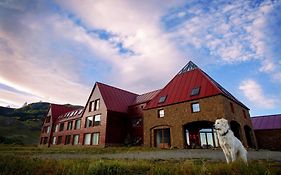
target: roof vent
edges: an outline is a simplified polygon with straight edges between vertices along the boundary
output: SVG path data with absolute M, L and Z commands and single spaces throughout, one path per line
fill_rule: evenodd
M 181 70 L 178 74 L 181 74 L 186 72 L 191 71 L 199 67 L 191 61 L 189 61 Z

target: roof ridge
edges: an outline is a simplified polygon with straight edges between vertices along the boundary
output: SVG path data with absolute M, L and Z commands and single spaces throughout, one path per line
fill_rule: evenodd
M 110 85 L 103 83 L 99 82 L 95 82 L 98 84 L 104 85 L 109 87 L 112 88 L 126 92 L 131 94 L 139 96 L 139 94 L 134 93 L 120 88 Z
M 262 115 L 250 117 L 253 118 L 266 117 L 271 117 L 276 116 L 281 117 L 281 114 L 272 114 L 268 115 Z

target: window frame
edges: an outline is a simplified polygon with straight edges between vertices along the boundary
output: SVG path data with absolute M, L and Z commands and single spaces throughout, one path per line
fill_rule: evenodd
M 200 94 L 201 87 L 196 87 L 192 89 L 190 95 L 191 96 L 196 96 Z
M 165 117 L 165 110 L 163 109 L 158 109 L 157 112 L 158 118 L 162 118 Z M 161 113 L 163 110 L 163 114 Z
M 75 119 L 75 123 L 74 130 L 81 129 L 81 119 L 77 119 L 76 121 Z M 79 120 L 79 127 L 76 126 L 78 126 L 77 122 L 78 123 Z
M 195 103 L 191 103 L 191 112 L 193 113 L 197 113 L 201 111 L 200 105 L 199 102 L 193 102 Z M 194 110 L 197 109 L 197 107 L 195 108 L 194 104 L 195 105 L 199 105 L 198 106 L 198 110 Z
M 166 101 L 167 97 L 167 95 L 163 96 L 162 95 L 159 99 L 158 103 L 164 103 Z
M 67 124 L 67 130 L 72 130 L 73 126 L 73 121 L 69 121 Z
M 88 116 L 87 118 L 86 116 L 85 124 L 85 128 L 89 128 L 93 126 L 93 124 L 94 116 Z M 92 118 L 92 120 L 89 120 L 90 119 L 88 118 Z M 89 121 L 89 125 L 88 122 L 88 120 Z
M 93 124 L 93 126 L 100 126 L 101 124 L 101 114 L 96 114 L 98 115 L 94 115 Z M 96 121 L 96 117 L 98 117 L 99 115 L 99 120 Z
M 100 133 L 98 132 L 94 132 L 92 135 L 92 139 L 91 144 L 94 145 L 99 145 L 100 137 Z M 98 135 L 97 140 L 95 140 L 95 135 Z M 95 141 L 96 141 L 96 142 L 95 143 Z

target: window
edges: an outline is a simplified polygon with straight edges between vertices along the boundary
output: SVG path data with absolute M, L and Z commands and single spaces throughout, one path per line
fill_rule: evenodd
M 159 102 L 157 103 L 164 103 L 166 99 L 167 96 L 162 96 L 159 98 Z
M 160 118 L 164 117 L 164 109 L 159 109 L 158 112 L 158 117 Z
M 99 143 L 99 133 L 93 133 L 93 136 L 92 145 L 98 145 Z
M 200 135 L 200 139 L 201 147 L 204 148 L 209 148 L 218 147 L 218 144 L 216 132 L 214 132 L 212 128 L 204 128 L 199 131 Z
M 58 132 L 59 125 L 57 124 L 55 127 L 55 132 Z
M 62 142 L 62 136 L 58 136 L 58 139 L 57 144 L 61 144 Z
M 93 116 L 89 116 L 91 117 L 86 117 L 85 129 L 86 128 L 91 127 L 93 124 Z
M 243 111 L 243 115 L 246 120 L 247 116 L 245 110 L 241 110 Z
M 232 113 L 234 113 L 234 107 L 233 103 L 230 102 L 230 105 Z
M 101 115 L 99 114 L 97 115 L 95 115 L 94 118 L 94 126 L 96 126 L 100 125 L 101 117 Z
M 56 137 L 53 137 L 52 140 L 52 144 L 55 145 L 56 143 Z
M 193 88 L 191 92 L 191 93 L 190 97 L 191 96 L 199 95 L 200 91 L 200 87 L 195 87 L 197 88 Z
M 94 108 L 95 112 L 97 110 L 99 110 L 100 106 L 100 99 L 96 99 L 98 100 L 95 100 L 95 104 Z
M 77 145 L 79 142 L 79 135 L 74 135 L 73 138 L 73 145 Z
M 135 127 L 141 127 L 142 125 L 142 118 L 135 118 L 131 120 L 132 126 Z
M 154 131 L 155 139 L 156 143 L 155 141 L 155 146 L 158 147 L 165 148 L 169 148 L 170 146 L 170 129 L 168 128 L 166 129 L 157 129 Z
M 46 123 L 49 123 L 50 122 L 50 118 L 52 117 L 48 116 L 46 118 Z
M 199 103 L 193 103 L 191 104 L 192 108 L 192 111 L 193 113 L 198 112 L 200 111 L 200 107 Z
M 90 106 L 89 111 L 92 112 L 90 111 L 95 111 L 99 110 L 100 106 L 100 99 L 97 99 L 97 100 L 90 102 Z
M 47 144 L 48 142 L 48 137 L 44 137 L 43 140 L 43 144 Z
M 84 135 L 84 145 L 90 145 L 91 141 L 91 134 L 89 133 L 85 134 Z
M 68 122 L 67 129 L 67 130 L 71 130 L 72 128 L 73 122 L 72 121 Z
M 50 126 L 48 126 L 47 129 L 47 133 L 50 133 Z
M 80 129 L 81 127 L 81 120 L 79 119 L 80 120 L 76 120 L 75 123 L 75 129 Z
M 59 131 L 63 131 L 64 129 L 64 123 L 60 123 L 60 126 Z
M 71 135 L 66 135 L 65 141 L 65 145 L 72 143 L 70 142 L 71 140 Z

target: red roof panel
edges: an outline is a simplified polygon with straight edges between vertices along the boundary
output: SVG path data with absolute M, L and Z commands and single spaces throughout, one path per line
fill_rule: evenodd
M 205 97 L 220 94 L 220 89 L 216 88 L 214 84 L 210 83 L 210 81 L 200 69 L 196 69 L 176 75 L 163 89 L 159 92 L 157 96 L 150 101 L 146 107 L 146 109 L 164 106 L 177 103 Z M 198 87 L 200 87 L 200 91 L 199 95 L 195 96 L 190 96 L 192 89 Z M 163 103 L 158 103 L 161 96 L 166 96 L 167 94 L 167 100 Z
M 248 109 L 247 107 L 238 100 L 220 85 L 192 62 L 190 62 L 162 89 L 152 100 L 151 100 L 145 108 L 146 109 L 154 108 L 187 101 L 198 99 L 215 95 L 221 94 L 232 100 L 236 102 L 242 106 Z M 200 86 L 200 91 L 198 95 L 191 96 L 192 89 L 196 88 Z M 159 104 L 159 99 L 163 96 L 167 96 L 165 102 Z
M 73 107 L 71 107 L 64 105 L 54 104 L 50 104 L 50 105 L 52 120 L 55 121 L 60 115 L 65 114 L 65 113 L 73 110 L 77 108 Z
M 278 115 L 259 116 L 253 117 L 251 118 L 254 130 L 259 130 L 276 129 L 281 129 L 281 114 L 276 114 Z
M 158 94 L 161 90 L 160 88 L 159 90 L 157 90 L 143 94 L 136 97 L 134 103 L 131 105 L 135 105 L 147 102 L 149 101 Z
M 134 103 L 135 99 L 138 95 L 138 94 L 133 93 L 111 86 L 98 82 L 96 83 L 100 91 L 106 106 L 108 110 L 126 113 L 128 109 L 128 106 Z

